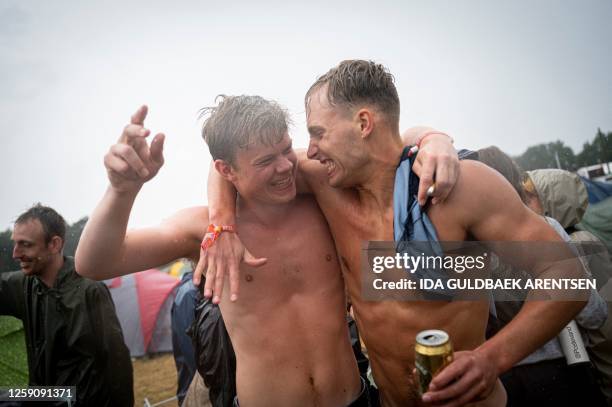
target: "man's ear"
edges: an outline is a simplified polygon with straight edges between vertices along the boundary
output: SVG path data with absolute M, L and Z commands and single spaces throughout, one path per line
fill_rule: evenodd
M 233 182 L 236 178 L 235 171 L 231 164 L 226 161 L 220 159 L 214 160 L 214 166 L 217 172 L 224 178 L 228 181 Z
M 63 249 L 64 241 L 62 238 L 56 235 L 57 236 L 53 236 L 47 246 L 52 253 L 55 254 L 61 253 Z
M 356 118 L 359 126 L 359 130 L 362 138 L 364 139 L 368 137 L 373 132 L 374 126 L 374 115 L 372 111 L 368 109 L 363 108 L 358 110 L 356 114 Z

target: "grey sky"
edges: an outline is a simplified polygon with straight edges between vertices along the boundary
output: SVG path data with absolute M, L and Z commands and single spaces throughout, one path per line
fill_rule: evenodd
M 90 213 L 108 184 L 101 159 L 133 112 L 142 102 L 150 106 L 149 129 L 166 132 L 166 164 L 156 179 L 145 186 L 135 206 L 131 225 L 153 224 L 178 209 L 206 202 L 205 181 L 210 158 L 198 130 L 197 109 L 212 104 L 216 94 L 257 94 L 278 100 L 292 111 L 295 123 L 292 134 L 297 147 L 307 146 L 303 100 L 304 93 L 316 77 L 346 58 L 372 59 L 387 65 L 395 77 L 402 104 L 401 127 L 426 124 L 453 134 L 457 146 L 476 148 L 494 144 L 514 156 L 533 144 L 561 139 L 578 152 L 584 142 L 593 138 L 598 127 L 612 132 L 612 35 L 609 29 L 612 16 L 611 1 L 397 1 L 303 2 L 227 2 L 193 1 L 100 2 L 1 0 L 0 5 L 0 163 L 4 181 L 0 211 L 0 230 L 11 226 L 11 220 L 37 200 L 54 207 L 72 222 Z

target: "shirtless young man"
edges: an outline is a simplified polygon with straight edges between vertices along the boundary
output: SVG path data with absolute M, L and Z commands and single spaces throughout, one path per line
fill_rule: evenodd
M 367 348 L 375 380 L 384 406 L 404 406 L 421 404 L 412 377 L 415 335 L 421 330 L 435 328 L 448 332 L 456 349 L 455 360 L 434 379 L 422 401 L 447 406 L 455 406 L 477 401 L 478 405 L 505 406 L 505 394 L 497 377 L 558 333 L 583 306 L 585 302 L 527 302 L 514 321 L 493 338 L 485 342 L 485 330 L 489 308 L 487 302 L 430 302 L 366 301 L 362 299 L 361 274 L 361 245 L 363 241 L 393 241 L 393 189 L 396 170 L 403 148 L 399 133 L 399 101 L 392 77 L 381 65 L 366 61 L 344 61 L 319 79 L 308 92 L 306 98 L 307 125 L 311 136 L 308 157 L 300 157 L 300 173 L 316 198 L 328 222 L 341 259 L 342 269 L 360 332 Z M 446 200 L 429 208 L 428 213 L 441 241 L 459 241 L 473 239 L 488 241 L 561 241 L 555 231 L 522 204 L 510 185 L 494 172 L 477 162 L 465 161 L 461 165 L 458 181 Z M 209 205 L 226 208 L 215 216 L 232 219 L 230 193 L 223 187 L 217 196 L 209 194 Z M 535 256 L 524 260 L 527 266 L 540 267 Z M 214 277 L 216 271 L 208 269 L 206 277 Z M 213 261 L 209 252 L 207 262 Z M 237 244 L 228 240 L 224 244 Z

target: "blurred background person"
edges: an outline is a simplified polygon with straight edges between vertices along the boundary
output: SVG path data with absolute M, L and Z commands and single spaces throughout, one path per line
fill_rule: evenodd
M 608 252 L 603 242 L 592 233 L 586 230 L 577 230 L 579 225 L 588 209 L 589 203 L 587 191 L 581 178 L 576 174 L 567 171 L 556 169 L 541 169 L 527 172 L 523 184 L 526 204 L 539 214 L 556 219 L 566 231 L 580 253 L 588 270 L 596 280 L 598 289 L 602 297 L 607 299 L 612 298 L 612 281 L 610 277 L 612 266 Z M 588 340 L 587 350 L 591 360 L 599 373 L 600 387 L 606 398 L 608 405 L 612 407 L 612 317 L 612 303 L 608 302 L 608 317 L 604 324 L 596 329 L 582 329 Z
M 501 377 L 508 394 L 508 406 L 516 406 L 549 403 L 556 405 L 576 405 L 576 403 L 585 403 L 589 405 L 603 405 L 604 401 L 602 393 L 603 383 L 598 381 L 596 376 L 602 376 L 602 372 L 595 374 L 590 363 L 568 366 L 559 338 L 555 338 L 530 355 Z M 586 191 L 578 176 L 561 170 L 545 170 L 547 175 L 540 173 L 535 176 L 542 191 L 541 199 L 527 176 L 511 158 L 495 146 L 478 150 L 478 159 L 499 172 L 510 183 L 526 205 L 539 214 L 546 217 L 547 221 L 566 241 L 570 241 L 570 237 L 565 230 L 579 222 L 586 209 L 587 203 Z M 592 292 L 589 302 L 577 316 L 576 321 L 588 344 L 587 332 L 600 330 L 606 325 L 608 314 L 607 305 L 597 292 Z M 522 298 L 512 298 L 511 293 L 502 293 L 508 297 L 495 302 L 496 315 L 490 317 L 488 333 L 492 335 L 511 321 L 522 305 Z M 502 270 L 494 270 L 494 273 L 505 273 L 516 278 L 521 271 L 511 270 L 503 270 L 507 267 L 502 264 Z M 588 264 L 583 261 L 589 275 Z
M 18 217 L 15 222 L 12 237 L 14 242 L 13 257 L 19 263 L 21 270 L 0 274 L 0 315 L 10 315 L 23 320 L 26 340 L 30 386 L 76 386 L 76 406 L 130 406 L 134 405 L 132 366 L 130 358 L 108 289 L 105 284 L 84 278 L 76 273 L 73 258 L 63 256 L 66 227 L 65 219 L 52 208 L 36 204 Z

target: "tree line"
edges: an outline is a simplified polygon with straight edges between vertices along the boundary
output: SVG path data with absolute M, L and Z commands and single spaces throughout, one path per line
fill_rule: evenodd
M 576 155 L 572 149 L 561 141 L 536 145 L 528 148 L 522 155 L 514 158 L 518 165 L 526 171 L 545 168 L 561 168 L 570 171 L 575 171 L 579 168 L 597 164 L 607 163 L 612 161 L 612 132 L 604 133 L 599 128 L 597 134 L 591 142 L 584 143 L 582 151 Z

